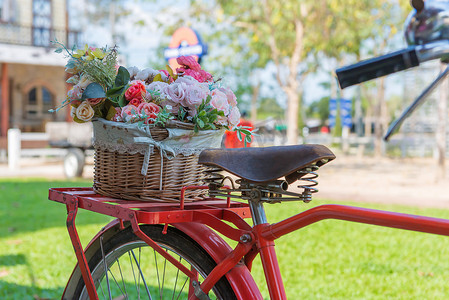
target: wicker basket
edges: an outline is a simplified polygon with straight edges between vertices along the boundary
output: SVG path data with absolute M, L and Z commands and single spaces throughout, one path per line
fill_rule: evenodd
M 123 125 L 99 119 L 100 125 L 94 123 L 94 140 L 95 156 L 94 179 L 93 187 L 96 192 L 103 195 L 128 200 L 159 201 L 168 202 L 179 202 L 181 187 L 192 185 L 203 185 L 205 176 L 203 171 L 207 168 L 198 164 L 199 151 L 186 155 L 180 153 L 171 158 L 161 154 L 161 149 L 155 146 L 147 159 L 144 154 L 124 151 L 117 151 L 110 149 L 98 142 L 99 136 L 107 134 L 113 129 L 129 134 L 129 125 Z M 164 143 L 170 139 L 169 130 L 160 128 L 146 128 L 151 134 L 151 140 Z M 206 190 L 186 190 L 185 201 L 195 201 L 203 198 L 207 192 Z M 221 142 L 221 135 L 218 131 L 214 136 L 214 140 L 206 141 L 206 145 L 219 146 Z M 171 123 L 170 127 L 183 129 L 192 135 L 193 131 L 184 123 Z M 147 167 L 146 174 L 142 174 L 145 164 Z M 134 128 L 132 134 L 136 135 Z M 115 142 L 122 141 L 118 138 Z

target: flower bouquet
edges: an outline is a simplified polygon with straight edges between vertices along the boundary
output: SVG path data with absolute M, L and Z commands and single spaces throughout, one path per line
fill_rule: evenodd
M 237 130 L 240 136 L 245 135 L 245 141 L 251 142 L 251 132 L 246 128 L 237 126 L 240 116 L 235 95 L 231 90 L 221 85 L 219 80 L 215 81 L 212 75 L 204 70 L 193 57 L 179 57 L 177 60 L 180 66 L 175 73 L 168 65 L 166 70 L 127 68 L 117 65 L 117 48 L 94 48 L 86 46 L 82 49 L 68 49 L 58 42 L 57 53 L 66 52 L 68 59 L 65 72 L 73 75 L 66 81 L 74 86 L 67 92 L 67 98 L 57 110 L 67 105 L 71 105 L 71 115 L 74 121 L 82 123 L 92 121 L 94 130 L 95 165 L 94 174 L 94 190 L 101 194 L 131 200 L 164 201 L 179 201 L 181 187 L 188 185 L 202 185 L 205 178 L 205 167 L 197 163 L 199 153 L 206 148 L 215 148 L 220 147 L 224 130 Z M 194 200 L 204 195 L 204 190 L 194 190 L 187 193 L 186 200 Z

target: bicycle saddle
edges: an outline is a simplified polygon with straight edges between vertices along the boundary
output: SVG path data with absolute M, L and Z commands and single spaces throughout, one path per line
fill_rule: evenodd
M 202 151 L 199 157 L 199 163 L 211 166 L 217 166 L 235 175 L 248 181 L 261 183 L 273 181 L 285 176 L 286 182 L 291 183 L 303 176 L 295 172 L 315 163 L 319 167 L 334 159 L 335 155 L 326 147 L 322 145 L 294 145 L 292 146 L 281 146 L 254 148 L 220 149 L 209 149 Z

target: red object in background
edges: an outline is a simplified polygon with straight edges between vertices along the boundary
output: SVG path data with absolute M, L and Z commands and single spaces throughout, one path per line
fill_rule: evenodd
M 242 134 L 242 140 L 240 141 L 237 135 L 237 132 L 233 131 L 226 131 L 225 134 L 225 139 L 224 144 L 226 148 L 241 148 L 245 147 L 245 141 L 244 143 L 245 136 L 246 135 Z M 241 119 L 239 124 L 237 125 L 239 126 L 243 126 L 247 127 L 251 130 L 255 129 L 254 128 L 253 123 L 247 120 Z M 251 143 L 247 143 L 247 147 L 251 147 Z

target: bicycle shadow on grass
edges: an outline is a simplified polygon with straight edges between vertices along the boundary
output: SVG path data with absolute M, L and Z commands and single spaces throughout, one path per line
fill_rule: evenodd
M 64 288 L 62 287 L 53 289 L 49 289 L 41 288 L 33 286 L 20 285 L 7 282 L 0 279 L 0 299 L 27 299 L 42 300 L 59 299 L 63 292 Z
M 66 206 L 63 204 L 48 200 L 48 194 L 49 188 L 56 187 L 88 187 L 92 186 L 92 182 L 79 180 L 73 181 L 61 181 L 41 179 L 2 179 L 0 181 L 0 238 L 11 237 L 22 233 L 33 232 L 48 228 L 66 226 L 67 213 Z M 97 224 L 95 223 L 104 224 L 112 218 L 94 213 L 80 210 L 76 219 L 76 225 Z
M 36 279 L 33 270 L 24 254 L 9 254 L 5 255 L 0 255 L 0 299 L 32 299 L 38 299 L 40 300 L 54 298 L 54 296 L 62 293 L 63 288 L 51 289 L 43 289 L 36 286 Z M 30 285 L 20 285 L 2 280 L 2 278 L 8 278 L 8 276 L 13 275 L 14 272 L 20 272 L 21 276 L 27 277 L 30 281 Z M 12 270 L 16 267 L 23 267 L 20 269 Z

